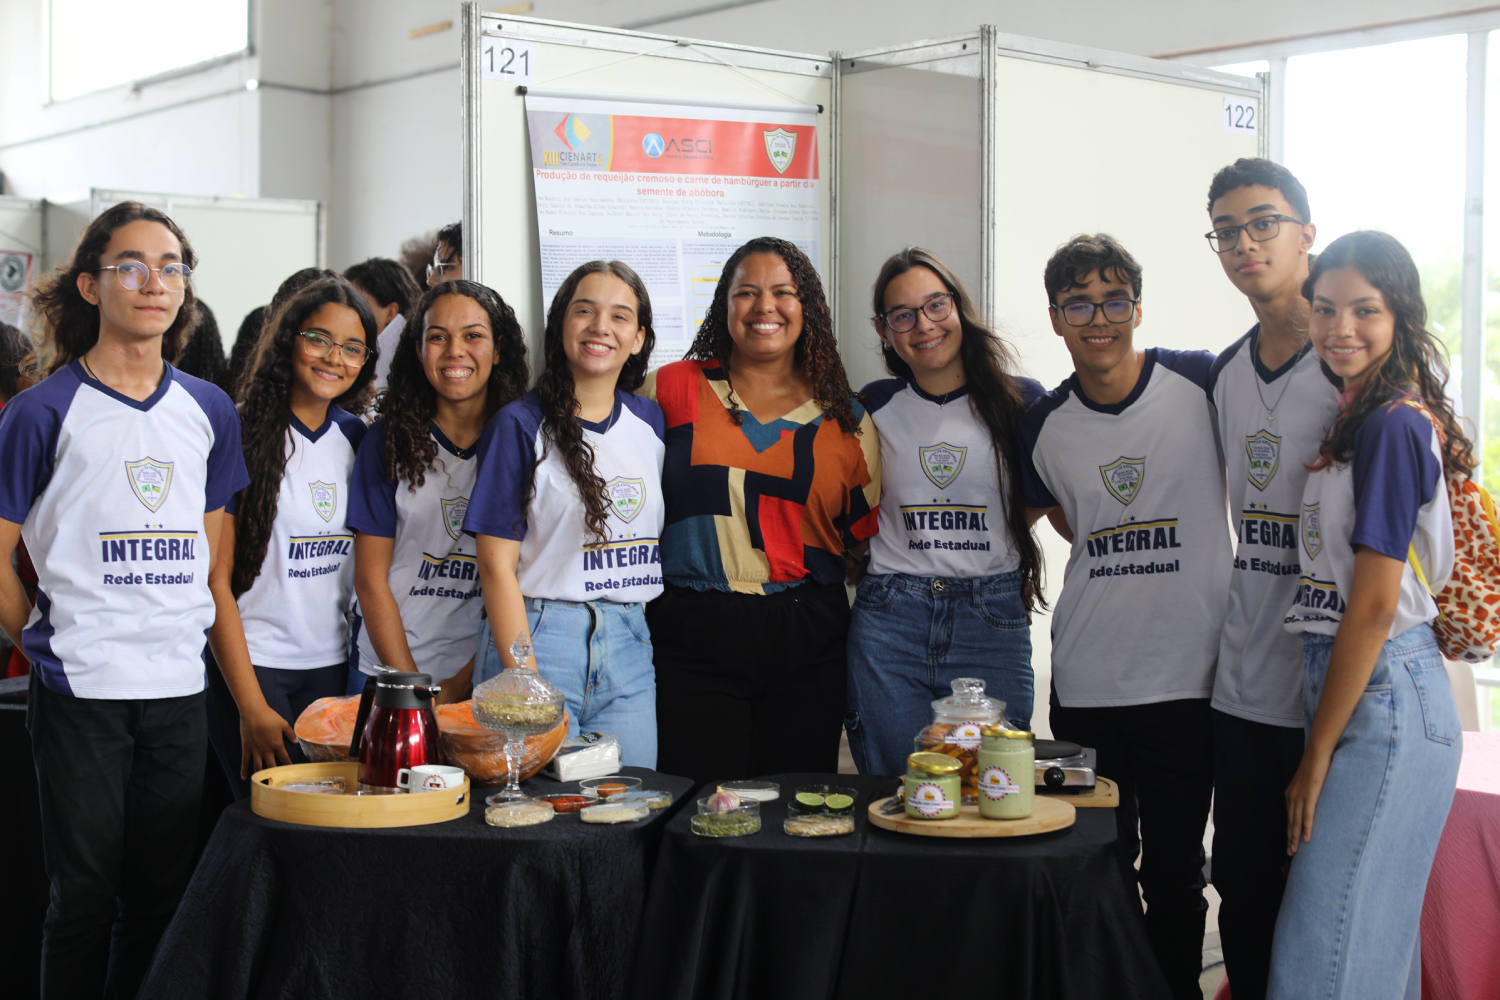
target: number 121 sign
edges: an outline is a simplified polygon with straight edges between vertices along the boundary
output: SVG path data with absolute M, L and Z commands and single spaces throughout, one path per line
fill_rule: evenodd
M 480 60 L 482 78 L 505 81 L 519 85 L 531 85 L 533 78 L 534 55 L 530 43 L 508 39 L 485 37 L 482 43 Z

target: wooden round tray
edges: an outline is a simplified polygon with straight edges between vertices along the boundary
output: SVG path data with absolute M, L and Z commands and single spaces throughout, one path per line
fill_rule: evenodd
M 324 762 L 276 767 L 259 771 L 251 777 L 251 806 L 254 813 L 270 819 L 313 826 L 352 828 L 373 828 L 424 825 L 452 820 L 468 815 L 471 786 L 467 776 L 460 787 L 442 792 L 408 793 L 382 795 L 318 794 L 281 790 L 281 785 L 336 777 L 344 779 L 346 791 L 352 792 L 358 788 L 358 764 L 353 762 Z
M 1037 789 L 1037 795 L 1043 795 L 1072 804 L 1076 808 L 1114 808 L 1120 805 L 1120 795 L 1118 785 L 1110 779 L 1099 777 L 1093 790 L 1075 793 Z
M 868 808 L 869 821 L 878 827 L 903 833 L 934 837 L 963 838 L 984 838 L 1025 836 L 1064 829 L 1075 824 L 1076 812 L 1072 804 L 1054 797 L 1037 796 L 1032 816 L 1018 820 L 991 820 L 980 817 L 977 805 L 963 805 L 960 816 L 944 820 L 919 820 L 911 818 L 903 811 L 887 816 L 879 811 L 895 797 L 891 796 L 871 803 Z

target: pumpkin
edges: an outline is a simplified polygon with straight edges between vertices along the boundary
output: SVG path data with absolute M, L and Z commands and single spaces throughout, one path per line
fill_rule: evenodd
M 505 736 L 478 724 L 473 717 L 471 700 L 459 703 L 438 706 L 436 710 L 444 762 L 464 769 L 475 786 L 502 784 L 507 778 L 507 766 L 504 754 Z M 356 760 L 347 754 L 361 697 L 355 695 L 319 699 L 310 705 L 297 720 L 294 728 L 301 748 L 310 762 Z M 567 733 L 569 719 L 565 712 L 557 726 L 545 733 L 527 738 L 521 769 L 521 780 L 529 779 L 551 760 Z

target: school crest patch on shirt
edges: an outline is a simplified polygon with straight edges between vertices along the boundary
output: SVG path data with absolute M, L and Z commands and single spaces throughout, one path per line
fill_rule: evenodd
M 1099 467 L 1104 484 L 1110 493 L 1123 504 L 1128 506 L 1138 494 L 1144 478 L 1145 458 L 1130 458 L 1122 456 L 1113 462 Z
M 1266 430 L 1262 430 L 1246 437 L 1245 444 L 1248 457 L 1248 481 L 1259 490 L 1265 490 L 1274 477 L 1279 466 L 1279 452 L 1282 439 Z
M 450 499 L 444 497 L 441 501 L 444 525 L 449 535 L 455 540 L 460 539 L 462 532 L 462 525 L 467 514 L 469 505 L 469 498 L 462 496 Z
M 645 506 L 646 496 L 645 479 L 637 478 L 616 477 L 605 483 L 605 494 L 614 513 L 623 521 L 627 523 L 631 522 Z
M 164 502 L 170 489 L 174 463 L 157 461 L 149 457 L 139 460 L 125 462 L 126 471 L 132 489 L 139 500 L 152 512 L 156 512 Z
M 1322 549 L 1322 545 L 1319 504 L 1308 505 L 1304 504 L 1302 508 L 1301 527 L 1302 543 L 1310 559 L 1315 558 Z
M 940 489 L 944 489 L 955 481 L 961 472 L 965 460 L 967 448 L 941 442 L 934 445 L 921 447 L 919 451 L 922 469 L 927 478 Z
M 330 484 L 319 481 L 309 484 L 314 510 L 325 522 L 330 521 L 336 509 L 336 484 Z

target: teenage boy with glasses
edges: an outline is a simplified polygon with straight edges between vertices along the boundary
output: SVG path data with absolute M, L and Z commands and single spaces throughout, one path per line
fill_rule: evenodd
M 1301 293 L 1315 236 L 1304 186 L 1284 167 L 1264 159 L 1241 159 L 1216 173 L 1209 188 L 1210 244 L 1231 283 L 1248 298 L 1259 322 L 1220 355 L 1209 376 L 1226 463 L 1230 505 L 1238 536 L 1212 702 L 1216 777 L 1212 878 L 1223 900 L 1219 920 L 1228 977 L 1237 1000 L 1260 1000 L 1266 993 L 1273 934 L 1286 877 L 1286 790 L 1301 761 L 1304 743 L 1301 640 L 1282 627 L 1301 573 L 1296 535 L 1307 469 L 1337 411 L 1337 393 L 1308 342 L 1309 304 Z
M 1141 267 L 1112 237 L 1102 235 L 1074 237 L 1048 260 L 1044 278 L 1053 328 L 1072 354 L 1076 373 L 1031 406 L 1022 422 L 1023 484 L 1028 508 L 1060 508 L 1072 533 L 1072 548 L 1053 617 L 1051 724 L 1056 737 L 1096 749 L 1100 774 L 1118 782 L 1122 801 L 1116 815 L 1122 869 L 1131 881 L 1138 851 L 1149 941 L 1176 999 L 1197 1000 L 1205 917 L 1202 840 L 1214 785 L 1209 704 L 1224 608 L 1230 548 L 1224 517 L 1225 489 L 1206 386 L 1213 354 L 1134 348 L 1132 334 L 1143 318 Z

